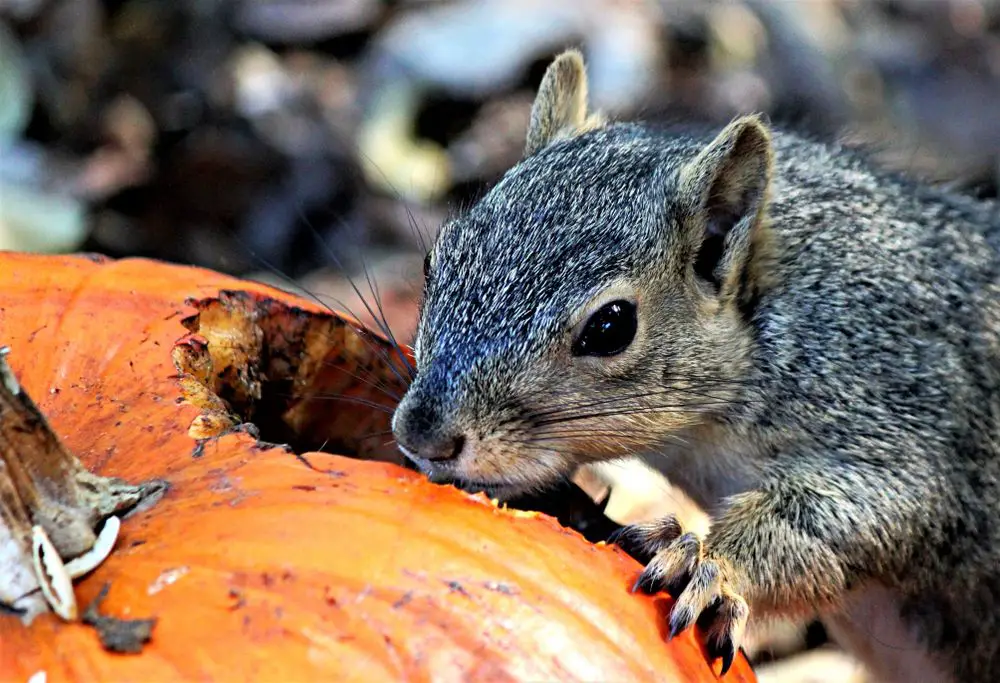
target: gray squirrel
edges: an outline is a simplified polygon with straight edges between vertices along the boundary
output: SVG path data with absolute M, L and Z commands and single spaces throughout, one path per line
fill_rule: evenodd
M 671 519 L 628 528 L 629 535 L 653 557 L 636 585 L 646 591 L 667 588 L 677 598 L 668 620 L 672 635 L 698 622 L 711 656 L 731 665 L 749 618 L 820 616 L 835 639 L 863 660 L 879 681 L 991 681 L 1000 670 L 1000 205 L 922 186 L 874 169 L 858 153 L 774 131 L 757 116 L 741 117 L 714 134 L 673 133 L 631 123 L 611 123 L 587 110 L 587 81 L 582 55 L 570 49 L 549 65 L 533 106 L 524 157 L 472 209 L 443 225 L 425 263 L 425 286 L 414 350 L 418 374 L 394 414 L 393 433 L 402 451 L 432 477 L 466 482 L 502 495 L 541 490 L 585 464 L 642 455 L 712 514 L 711 531 L 701 539 Z

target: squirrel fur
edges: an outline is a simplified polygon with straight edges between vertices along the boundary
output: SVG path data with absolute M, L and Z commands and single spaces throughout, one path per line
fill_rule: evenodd
M 549 66 L 533 108 L 525 155 L 472 209 L 442 226 L 430 254 L 415 347 L 417 375 L 394 415 L 393 430 L 403 451 L 432 476 L 472 483 L 502 494 L 543 488 L 588 463 L 641 455 L 712 513 L 711 531 L 702 539 L 669 519 L 627 530 L 653 557 L 637 585 L 644 590 L 668 589 L 677 599 L 670 616 L 671 633 L 702 623 L 709 653 L 731 664 L 749 618 L 821 616 L 837 639 L 865 661 L 880 681 L 992 681 L 1000 660 L 1000 205 L 926 187 L 876 169 L 855 152 L 771 130 L 758 116 L 744 117 L 709 135 L 670 132 L 632 123 L 609 123 L 586 110 L 586 75 L 581 53 L 570 49 Z M 574 356 L 572 341 L 594 311 L 613 299 L 634 302 L 637 318 L 634 340 L 622 353 L 606 357 Z

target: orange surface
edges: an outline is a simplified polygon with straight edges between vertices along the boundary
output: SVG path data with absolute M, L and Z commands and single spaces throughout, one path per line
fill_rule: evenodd
M 174 343 L 186 335 L 179 321 L 194 312 L 184 299 L 216 296 L 220 289 L 240 289 L 320 312 L 318 307 L 268 288 L 205 271 L 134 260 L 113 262 L 0 254 L 0 343 L 12 346 L 11 366 L 67 444 L 91 469 L 133 482 L 164 477 L 172 488 L 154 507 L 126 518 L 116 550 L 104 565 L 77 584 L 77 600 L 85 607 L 107 581 L 112 586 L 101 612 L 125 618 L 157 617 L 152 640 L 139 655 L 112 655 L 102 650 L 93 629 L 45 615 L 26 630 L 15 617 L 0 616 L 0 679 L 23 681 L 42 671 L 50 682 L 68 680 L 448 681 L 609 680 L 711 681 L 716 679 L 691 631 L 665 643 L 666 596 L 632 595 L 628 590 L 641 567 L 616 548 L 592 545 L 546 516 L 514 515 L 450 487 L 436 485 L 394 465 L 313 453 L 301 459 L 282 449 L 261 449 L 245 433 L 209 440 L 199 452 L 187 429 L 200 410 L 183 401 L 170 354 Z M 739 657 L 725 681 L 754 681 L 747 663 Z

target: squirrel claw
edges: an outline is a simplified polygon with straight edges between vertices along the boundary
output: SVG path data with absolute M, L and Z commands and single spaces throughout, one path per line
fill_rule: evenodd
M 676 517 L 670 516 L 639 524 L 631 524 L 615 531 L 608 539 L 608 543 L 613 543 L 626 552 L 630 553 L 633 548 L 641 552 L 653 554 L 662 550 L 672 543 L 682 533 L 681 526 Z
M 640 562 L 647 563 L 650 558 L 644 547 L 642 542 L 636 535 L 634 526 L 625 526 L 618 529 L 609 535 L 606 542 L 611 545 L 616 545 L 627 554 Z
M 691 575 L 697 566 L 701 552 L 701 541 L 691 532 L 678 537 L 657 552 L 647 565 L 639 581 L 645 584 L 655 585 L 668 591 L 676 600 L 683 591 L 687 585 Z
M 634 584 L 631 590 L 632 593 L 641 592 L 649 594 L 657 592 L 660 587 L 660 582 L 653 572 L 649 572 L 647 567 L 640 575 Z
M 632 526 L 624 526 L 617 529 L 608 536 L 606 540 L 607 544 L 617 545 L 623 549 L 622 542 L 628 544 L 630 537 L 630 533 L 633 528 Z
M 654 555 L 668 546 L 682 534 L 682 529 L 674 516 L 669 516 L 654 521 L 622 527 L 609 536 L 608 542 L 617 545 L 624 551 L 638 560 L 648 564 Z
M 706 636 L 707 642 L 712 644 L 713 651 L 722 658 L 722 674 L 726 673 L 731 666 L 741 643 L 749 615 L 749 608 L 746 602 L 742 597 L 723 588 L 723 595 L 712 619 L 706 630 Z
M 659 551 L 640 577 L 637 586 L 654 585 L 668 587 L 675 600 L 669 619 L 669 639 L 673 638 L 696 623 L 704 629 L 707 652 L 712 660 L 722 657 L 722 673 L 729 671 L 739 647 L 749 615 L 749 606 L 733 587 L 735 583 L 730 565 L 724 560 L 706 556 L 701 540 L 689 533 L 677 538 L 665 548 Z
M 725 650 L 722 655 L 722 665 L 720 675 L 724 676 L 728 672 L 731 667 L 735 657 L 735 650 L 731 643 Z
M 735 658 L 736 650 L 731 641 L 720 643 L 711 639 L 706 644 L 709 659 L 712 660 L 722 658 L 722 664 L 719 676 L 723 676 L 728 672 L 732 665 Z
M 694 614 L 688 610 L 677 610 L 676 608 L 671 611 L 669 622 L 670 626 L 668 641 L 671 640 L 689 627 L 694 620 Z

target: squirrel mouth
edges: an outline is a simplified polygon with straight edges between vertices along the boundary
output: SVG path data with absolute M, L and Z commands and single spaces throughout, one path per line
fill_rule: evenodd
M 434 483 L 439 484 L 446 485 L 450 484 L 467 491 L 471 489 L 485 491 L 492 487 L 501 485 L 495 482 L 490 482 L 465 478 L 445 470 L 434 468 L 433 470 L 426 472 L 428 479 Z
M 482 479 L 474 477 L 466 476 L 454 462 L 433 461 L 414 456 L 402 447 L 401 450 L 432 483 L 444 485 L 451 485 L 465 492 L 472 494 L 481 492 L 494 499 L 505 501 L 533 491 L 543 489 L 555 482 L 520 482 L 501 479 Z
M 482 492 L 492 498 L 504 499 L 514 497 L 523 492 L 523 487 L 500 481 L 490 481 L 470 479 L 445 471 L 435 470 L 427 473 L 428 479 L 434 483 L 446 485 L 450 484 L 461 490 L 471 494 Z
M 492 482 L 491 483 L 478 481 L 456 480 L 454 485 L 464 491 L 471 494 L 482 492 L 491 498 L 503 501 L 516 497 L 524 492 L 524 488 L 516 485 Z

